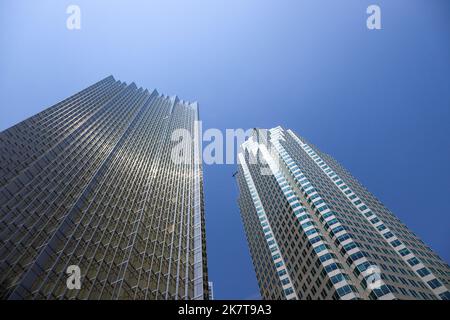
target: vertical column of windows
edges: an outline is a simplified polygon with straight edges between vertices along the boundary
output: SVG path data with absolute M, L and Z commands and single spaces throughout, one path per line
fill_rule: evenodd
M 287 300 L 298 299 L 297 295 L 293 287 L 291 278 L 287 269 L 282 255 L 271 227 L 257 190 L 252 177 L 247 166 L 245 159 L 242 153 L 238 154 L 239 163 L 243 170 L 245 180 L 250 192 L 253 204 L 254 204 L 259 221 L 267 244 L 271 253 L 272 261 L 274 265 L 285 296 Z

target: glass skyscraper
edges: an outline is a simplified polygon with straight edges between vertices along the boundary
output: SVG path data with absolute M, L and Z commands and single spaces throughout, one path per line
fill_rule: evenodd
M 188 163 L 176 164 L 171 159 L 172 148 L 177 142 L 170 138 L 175 129 L 185 129 L 194 136 L 200 134 L 196 122 L 199 117 L 197 104 L 138 88 L 134 83 L 128 85 L 110 76 L 24 121 L 0 133 L 0 295 L 5 299 L 208 299 L 202 171 L 198 142 L 189 147 Z M 77 266 L 81 272 L 80 289 L 69 288 L 67 271 L 69 266 Z
M 450 267 L 428 247 L 332 157 L 320 151 L 314 146 L 290 130 L 278 127 L 270 130 L 254 129 L 251 137 L 240 146 L 237 179 L 239 187 L 239 206 L 261 294 L 265 299 L 449 299 Z

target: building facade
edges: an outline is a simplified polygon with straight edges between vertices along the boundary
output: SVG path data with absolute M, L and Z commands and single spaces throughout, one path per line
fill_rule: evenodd
M 240 146 L 237 179 L 239 190 L 239 206 L 261 294 L 264 299 L 431 299 L 450 300 L 450 267 L 428 247 L 332 157 L 322 152 L 292 131 L 278 127 L 270 130 L 254 129 L 251 137 Z
M 170 137 L 175 129 L 185 129 L 194 136 L 200 134 L 196 122 L 199 118 L 197 103 L 191 103 L 140 88 L 133 83 L 128 85 L 110 76 L 24 121 L 0 133 L 0 294 L 3 299 L 208 299 L 208 291 L 204 215 L 202 168 L 198 143 L 189 147 L 188 162 L 178 165 L 171 160 L 171 151 L 176 142 Z M 80 287 L 73 289 L 69 284 L 77 274 L 68 273 L 69 265 L 79 269 Z
M 214 295 L 213 282 L 211 281 L 210 280 L 208 284 L 209 296 L 209 300 L 214 300 Z

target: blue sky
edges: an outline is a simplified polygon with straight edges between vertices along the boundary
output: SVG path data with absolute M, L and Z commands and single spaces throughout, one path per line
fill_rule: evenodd
M 186 99 L 199 101 L 204 128 L 242 128 L 283 126 L 292 129 L 337 159 L 444 259 L 450 261 L 449 227 L 450 187 L 450 2 L 446 0 L 344 0 L 287 0 L 131 1 L 64 1 L 2 0 L 0 7 L 0 131 L 38 112 L 110 74 L 119 79 Z M 237 188 L 233 179 L 234 165 L 204 166 L 209 275 L 215 286 L 216 298 L 256 298 L 259 294 L 236 202 Z M 382 14 L 382 30 L 371 31 L 366 28 L 366 7 L 371 4 L 379 4 Z M 66 7 L 75 3 L 81 7 L 81 30 L 69 31 L 66 27 Z

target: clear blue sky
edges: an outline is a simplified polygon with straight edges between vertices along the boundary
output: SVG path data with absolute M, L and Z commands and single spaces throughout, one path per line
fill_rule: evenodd
M 245 0 L 115 1 L 73 0 L 69 1 L 1 0 L 0 8 L 0 131 L 111 74 L 118 79 L 187 99 L 199 101 L 204 128 L 241 128 L 285 126 L 294 130 L 340 161 L 403 221 L 446 260 L 450 261 L 450 39 L 450 1 L 446 0 L 303 0 Z M 210 279 L 214 281 L 216 298 L 256 298 L 259 294 L 236 202 L 237 188 L 231 175 L 236 170 L 234 165 L 204 166 L 208 252 Z M 382 31 L 369 31 L 366 27 L 366 9 L 369 4 L 379 4 L 382 11 Z M 70 4 L 79 4 L 82 16 L 81 31 L 66 30 L 66 7 Z

